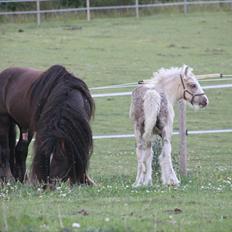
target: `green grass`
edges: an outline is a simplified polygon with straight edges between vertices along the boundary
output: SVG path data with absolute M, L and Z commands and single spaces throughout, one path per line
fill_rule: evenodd
M 137 189 L 131 187 L 136 175 L 135 143 L 133 139 L 95 140 L 94 151 L 90 164 L 90 174 L 98 185 L 92 188 L 76 186 L 70 189 L 66 184 L 62 184 L 54 191 L 43 191 L 39 188 L 13 183 L 0 187 L 0 231 L 87 231 L 91 232 L 142 231 L 231 231 L 232 225 L 232 148 L 231 144 L 232 134 L 219 134 L 217 135 L 193 135 L 188 138 L 189 167 L 188 177 L 183 178 L 179 176 L 178 161 L 178 136 L 173 136 L 173 157 L 175 168 L 182 183 L 179 188 L 170 188 L 161 186 L 159 170 L 154 170 L 153 187 Z M 186 17 L 181 14 L 160 14 L 149 17 L 143 17 L 138 20 L 131 18 L 96 19 L 90 22 L 79 20 L 56 21 L 42 24 L 40 28 L 31 23 L 19 24 L 0 24 L 0 70 L 10 66 L 29 66 L 44 69 L 55 63 L 60 63 L 85 80 L 90 87 L 127 83 L 149 78 L 153 72 L 162 67 L 179 66 L 185 63 L 193 67 L 198 74 L 221 72 L 229 75 L 232 71 L 232 19 L 231 12 L 203 12 L 190 14 Z M 187 112 L 187 125 L 189 130 L 231 128 L 231 100 L 232 94 L 231 89 L 218 90 L 207 90 L 210 103 L 207 109 L 195 112 L 189 108 Z M 129 97 L 96 99 L 96 115 L 92 125 L 95 134 L 132 133 L 132 125 L 128 118 L 128 113 L 130 101 Z M 80 228 L 71 227 L 73 223 L 80 223 Z M 178 129 L 177 117 L 173 128 Z M 94 91 L 97 93 L 109 91 Z M 24 30 L 20 34 L 19 29 Z

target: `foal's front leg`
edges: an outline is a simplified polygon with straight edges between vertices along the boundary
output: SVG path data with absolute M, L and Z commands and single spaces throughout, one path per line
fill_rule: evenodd
M 159 158 L 160 165 L 161 169 L 161 179 L 163 184 L 166 185 L 170 185 L 177 186 L 181 183 L 180 182 L 176 176 L 176 174 L 173 168 L 171 156 L 171 138 L 172 130 L 171 130 L 167 127 L 166 126 L 163 130 L 162 136 L 163 142 L 163 146 L 161 154 Z

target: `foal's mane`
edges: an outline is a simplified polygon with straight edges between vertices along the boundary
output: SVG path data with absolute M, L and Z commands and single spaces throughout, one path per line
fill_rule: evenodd
M 183 71 L 183 67 L 172 67 L 168 69 L 164 68 L 159 69 L 157 72 L 154 72 L 152 78 L 151 77 L 152 83 L 158 83 L 164 80 L 176 77 L 180 77 L 179 76 L 184 73 L 182 73 Z M 189 67 L 188 69 L 188 73 L 191 74 L 193 69 Z

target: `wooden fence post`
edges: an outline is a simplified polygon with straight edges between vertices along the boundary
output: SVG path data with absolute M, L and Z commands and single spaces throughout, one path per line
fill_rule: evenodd
M 139 0 L 135 0 L 135 4 L 136 14 L 136 18 L 139 18 Z
M 180 174 L 183 176 L 187 176 L 187 157 L 188 159 L 187 150 L 187 138 L 186 121 L 186 105 L 184 101 L 185 100 L 180 100 L 179 103 L 179 125 L 180 143 L 180 158 L 179 156 Z
M 188 2 L 187 1 L 189 0 L 184 0 L 184 15 L 186 16 L 188 12 Z
M 90 0 L 86 0 L 87 16 L 87 21 L 90 21 Z
M 41 23 L 40 10 L 40 0 L 36 0 L 36 4 L 37 18 L 37 24 L 39 27 Z

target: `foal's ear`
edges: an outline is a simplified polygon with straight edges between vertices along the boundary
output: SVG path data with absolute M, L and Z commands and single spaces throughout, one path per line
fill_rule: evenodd
M 188 66 L 184 64 L 182 67 L 182 74 L 183 76 L 187 76 L 189 70 L 189 66 Z

